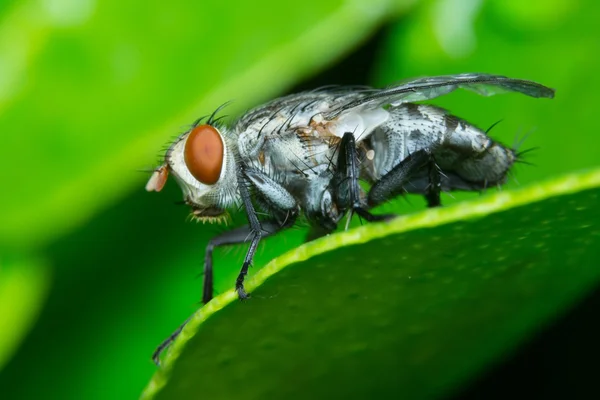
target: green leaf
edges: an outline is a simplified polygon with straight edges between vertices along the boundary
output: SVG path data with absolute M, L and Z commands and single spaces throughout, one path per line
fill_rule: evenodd
M 486 198 L 397 218 L 389 223 L 373 224 L 330 236 L 302 246 L 272 261 L 246 283 L 254 298 L 245 303 L 237 301 L 232 289 L 201 308 L 176 340 L 142 397 L 147 398 L 249 398 L 388 397 L 424 399 L 450 390 L 490 362 L 498 358 L 585 294 L 600 278 L 593 250 L 600 246 L 600 168 L 587 173 L 575 174 L 517 191 L 506 191 Z
M 393 16 L 410 2 L 378 1 L 309 1 L 285 3 L 264 0 L 232 4 L 222 1 L 197 1 L 174 0 L 154 8 L 146 3 L 84 0 L 76 2 L 17 2 L 5 8 L 0 31 L 0 129 L 2 135 L 3 163 L 12 167 L 0 169 L 0 181 L 13 183 L 8 194 L 0 197 L 0 245 L 19 248 L 43 245 L 87 221 L 98 210 L 116 201 L 136 187 L 141 189 L 146 176 L 135 171 L 154 167 L 155 157 L 168 138 L 181 132 L 184 126 L 228 100 L 238 100 L 226 113 L 235 115 L 245 108 L 280 92 L 301 78 L 335 60 L 362 40 L 384 20 Z
M 0 260 L 0 314 L 3 318 L 0 318 L 0 370 L 16 351 L 26 335 L 34 324 L 40 312 L 49 288 L 49 273 L 46 265 L 36 260 Z

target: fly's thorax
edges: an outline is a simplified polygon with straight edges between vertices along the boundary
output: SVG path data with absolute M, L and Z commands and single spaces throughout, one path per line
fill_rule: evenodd
M 193 207 L 195 218 L 213 220 L 225 212 L 226 208 L 234 204 L 237 198 L 236 160 L 234 149 L 235 143 L 228 138 L 226 128 L 220 128 L 206 124 L 195 126 L 182 135 L 178 139 L 169 149 L 165 157 L 168 168 L 175 177 L 183 192 L 185 201 Z
M 242 158 L 247 159 L 253 159 L 259 157 L 264 150 L 265 142 L 278 141 L 282 141 L 284 137 L 300 128 L 307 128 L 313 116 L 326 106 L 326 103 L 319 101 L 310 101 L 306 104 L 301 101 L 293 102 L 291 97 L 280 100 L 280 104 L 267 105 L 261 108 L 253 110 L 236 122 L 234 129 L 236 133 L 239 153 Z
M 254 126 L 250 126 L 247 130 L 240 132 L 237 137 L 239 160 L 246 166 L 258 169 L 294 193 L 298 192 L 297 187 L 304 187 L 304 181 L 310 180 L 324 170 L 330 163 L 329 153 L 331 152 L 331 137 L 325 137 L 311 127 L 287 127 L 275 130 L 261 130 Z

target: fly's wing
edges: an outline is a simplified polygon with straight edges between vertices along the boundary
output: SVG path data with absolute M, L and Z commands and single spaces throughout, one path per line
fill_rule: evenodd
M 398 85 L 379 90 L 365 91 L 363 95 L 358 98 L 349 98 L 347 102 L 343 102 L 323 114 L 324 120 L 331 120 L 350 110 L 357 108 L 375 108 L 387 105 L 397 106 L 403 103 L 427 100 L 447 94 L 459 88 L 470 90 L 482 95 L 487 96 L 507 92 L 518 92 L 529 96 L 538 98 L 542 97 L 549 98 L 554 98 L 554 90 L 535 82 L 509 78 L 504 76 L 485 74 L 467 73 L 463 74 L 421 78 Z

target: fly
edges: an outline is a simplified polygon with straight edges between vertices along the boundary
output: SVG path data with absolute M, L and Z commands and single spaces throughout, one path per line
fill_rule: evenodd
M 438 107 L 412 103 L 438 97 L 463 87 L 486 97 L 501 92 L 517 92 L 536 98 L 554 98 L 554 90 L 534 82 L 495 75 L 470 73 L 417 79 L 382 89 L 343 87 L 329 87 L 282 97 L 247 112 L 231 125 L 226 125 L 215 117 L 219 109 L 207 119 L 199 119 L 169 147 L 164 158 L 164 163 L 155 170 L 146 187 L 147 191 L 160 191 L 171 174 L 177 181 L 194 218 L 202 221 L 219 222 L 227 218 L 227 210 L 242 206 L 249 224 L 220 234 L 209 241 L 205 254 L 202 302 L 207 303 L 213 296 L 213 273 L 212 252 L 216 247 L 250 242 L 250 244 L 234 286 L 240 299 L 249 298 L 243 284 L 260 240 L 293 226 L 298 217 L 304 217 L 312 228 L 308 238 L 313 239 L 334 231 L 343 217 L 355 214 L 368 221 L 389 220 L 393 215 L 373 214 L 370 209 L 404 193 L 422 194 L 429 207 L 441 206 L 440 191 L 478 191 L 503 184 L 512 165 L 520 159 L 518 152 L 490 138 L 484 131 Z M 185 323 L 155 351 L 153 358 L 157 364 L 161 352 L 180 332 Z M 358 180 L 369 182 L 371 188 L 366 192 Z

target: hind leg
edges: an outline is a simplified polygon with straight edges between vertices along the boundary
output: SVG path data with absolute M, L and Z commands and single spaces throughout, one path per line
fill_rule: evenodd
M 424 193 L 429 207 L 441 206 L 440 194 L 441 190 L 441 173 L 435 162 L 432 154 L 426 150 L 420 150 L 407 157 L 373 185 L 368 195 L 368 207 L 374 207 L 384 202 L 406 193 L 405 185 L 407 187 L 416 176 L 423 176 L 423 171 L 427 169 L 428 183 Z
M 427 202 L 429 208 L 441 206 L 441 200 L 440 196 L 441 192 L 441 176 L 442 174 L 434 159 L 432 155 L 430 155 L 430 160 L 428 163 L 428 184 L 427 188 L 425 192 L 425 198 Z

